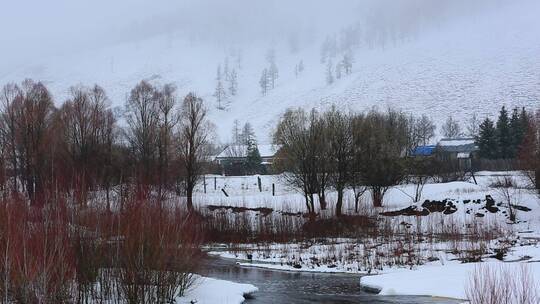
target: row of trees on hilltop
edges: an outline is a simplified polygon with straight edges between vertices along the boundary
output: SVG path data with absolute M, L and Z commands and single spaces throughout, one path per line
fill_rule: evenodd
M 207 110 L 202 99 L 191 93 L 180 100 L 173 85 L 155 86 L 145 81 L 138 83 L 131 91 L 125 104 L 124 115 L 126 126 L 121 126 L 116 122 L 120 115 L 111 108 L 105 91 L 97 85 L 91 87 L 77 86 L 70 89 L 70 97 L 59 107 L 54 106 L 53 97 L 43 83 L 27 80 L 20 84 L 9 84 L 3 87 L 0 98 L 0 171 L 1 193 L 25 193 L 32 202 L 45 202 L 59 191 L 70 192 L 78 203 L 86 203 L 89 191 L 105 190 L 108 203 L 111 188 L 116 185 L 130 184 L 149 187 L 160 197 L 171 191 L 186 194 L 188 207 L 192 209 L 192 194 L 208 155 L 212 126 L 207 117 Z

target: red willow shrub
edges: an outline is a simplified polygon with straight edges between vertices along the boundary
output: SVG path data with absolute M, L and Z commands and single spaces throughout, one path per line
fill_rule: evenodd
M 118 268 L 117 276 L 119 284 L 119 295 L 129 303 L 171 303 L 178 296 L 183 294 L 193 281 L 192 274 L 195 270 L 200 256 L 199 245 L 202 240 L 197 217 L 192 216 L 178 209 L 165 207 L 157 202 L 150 201 L 144 196 L 128 199 L 119 215 L 118 228 L 120 238 L 117 244 L 115 264 Z
M 90 303 L 97 302 L 120 303 L 172 303 L 176 297 L 182 295 L 193 281 L 192 275 L 201 256 L 199 246 L 202 240 L 198 218 L 177 208 L 165 207 L 141 195 L 137 196 L 130 195 L 125 201 L 122 210 L 118 211 L 97 208 L 74 206 L 66 207 L 63 201 L 48 200 L 44 205 L 31 205 L 26 199 L 11 197 L 0 201 L 0 303 Z
M 69 235 L 69 226 L 67 220 L 67 210 L 63 204 L 50 205 L 45 208 L 31 207 L 25 202 L 19 198 L 0 201 L 0 275 L 2 302 L 7 303 L 14 301 L 20 303 L 35 303 L 39 302 L 52 303 L 60 303 L 67 302 L 71 296 L 70 291 L 75 274 L 75 270 Z

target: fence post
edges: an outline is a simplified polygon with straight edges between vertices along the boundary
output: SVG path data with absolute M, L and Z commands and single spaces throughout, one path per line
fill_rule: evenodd
M 207 188 L 206 179 L 205 175 L 203 175 L 203 180 L 204 192 L 206 195 L 207 191 Z
M 217 177 L 214 177 L 214 189 L 216 192 L 217 188 Z
M 260 176 L 257 176 L 257 177 L 259 192 L 262 192 L 262 184 Z
M 272 196 L 275 196 L 275 185 L 276 184 L 272 183 Z

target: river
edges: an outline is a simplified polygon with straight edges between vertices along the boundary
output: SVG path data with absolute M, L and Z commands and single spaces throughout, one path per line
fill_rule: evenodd
M 292 303 L 368 303 L 372 304 L 387 303 L 414 304 L 455 304 L 461 301 L 429 297 L 407 296 L 382 296 L 362 291 L 359 285 L 360 275 L 279 271 L 250 267 L 240 267 L 232 260 L 212 257 L 208 257 L 201 266 L 200 275 L 242 283 L 249 283 L 258 287 L 259 291 L 253 294 L 245 303 L 249 304 Z

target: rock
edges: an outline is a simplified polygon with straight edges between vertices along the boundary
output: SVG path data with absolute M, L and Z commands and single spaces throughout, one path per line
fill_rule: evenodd
M 494 200 L 490 195 L 486 195 L 486 202 L 485 209 L 489 211 L 491 213 L 497 213 L 499 210 L 500 209 L 495 206 L 495 202 Z
M 430 212 L 428 209 L 424 208 L 423 207 L 420 211 L 416 206 L 409 206 L 409 207 L 399 210 L 380 213 L 380 215 L 387 216 L 426 216 L 430 214 Z
M 526 212 L 530 212 L 532 209 L 525 206 L 519 205 L 511 205 L 511 207 L 517 210 Z
M 434 212 L 442 212 L 445 210 L 446 206 L 446 202 L 426 200 L 422 205 L 422 207 L 428 210 L 433 213 Z

